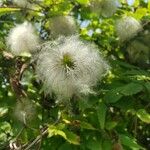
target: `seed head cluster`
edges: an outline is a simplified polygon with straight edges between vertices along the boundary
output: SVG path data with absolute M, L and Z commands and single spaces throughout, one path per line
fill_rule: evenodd
M 93 12 L 99 14 L 97 15 L 102 15 L 104 17 L 110 17 L 116 12 L 119 5 L 119 4 L 118 0 L 92 0 L 91 3 L 91 9 Z
M 22 100 L 18 101 L 15 107 L 14 111 L 14 115 L 16 118 L 17 119 L 21 122 L 25 124 L 32 120 L 34 118 L 35 112 L 36 114 L 35 108 L 32 102 L 27 99 L 20 99 Z
M 104 60 L 101 55 L 100 55 L 96 46 L 90 43 L 86 43 L 80 40 L 78 36 L 69 36 L 67 37 L 61 37 L 54 41 L 45 43 L 41 47 L 41 52 L 38 57 L 36 71 L 38 78 L 42 80 L 43 82 L 45 91 L 50 94 L 54 93 L 58 96 L 56 97 L 61 97 L 62 99 L 66 99 L 70 98 L 74 95 L 83 94 L 88 94 L 92 89 L 92 87 L 96 85 L 97 81 L 101 79 L 103 75 L 107 72 L 108 68 L 108 64 Z
M 30 8 L 31 6 L 31 5 L 28 0 L 13 0 L 14 4 L 18 5 L 19 7 L 26 8 Z
M 10 32 L 7 38 L 7 43 L 8 47 L 10 47 L 11 52 L 15 55 L 20 55 L 26 52 L 30 53 L 34 52 L 39 44 L 39 38 L 36 34 L 35 30 L 31 23 L 27 22 L 22 23 L 24 24 L 20 24 L 13 28 Z
M 125 17 L 119 20 L 118 21 L 116 25 L 116 29 L 118 36 L 119 37 L 121 41 L 125 41 L 130 39 L 136 35 L 141 29 L 142 31 L 142 26 L 139 21 L 138 22 L 135 18 L 128 16 L 130 17 Z
M 43 83 L 44 90 L 46 94 L 54 94 L 57 98 L 62 100 L 65 99 L 70 99 L 74 96 L 86 95 L 93 92 L 93 88 L 102 77 L 106 74 L 109 69 L 109 66 L 100 53 L 98 48 L 93 44 L 82 41 L 76 33 L 76 26 L 73 18 L 69 16 L 60 16 L 52 18 L 50 21 L 51 23 L 50 25 L 51 33 L 53 40 L 48 41 L 42 44 L 39 43 L 39 37 L 36 35 L 35 30 L 31 23 L 25 22 L 22 24 L 18 25 L 11 30 L 8 36 L 7 40 L 7 44 L 11 51 L 15 55 L 22 55 L 22 53 L 27 52 L 32 54 L 32 58 L 37 62 L 35 67 L 38 80 L 41 80 Z M 21 104 L 17 104 L 17 110 L 25 109 L 23 113 L 30 108 L 25 104 L 24 108 Z M 19 114 L 18 118 L 21 118 Z
M 50 23 L 51 37 L 53 38 L 57 38 L 59 36 L 64 36 L 62 35 L 66 36 L 71 35 L 76 33 L 76 24 L 74 18 L 70 16 L 57 16 L 52 18 L 51 17 Z
M 132 63 L 146 64 L 150 64 L 150 58 L 149 60 L 150 54 L 149 47 L 144 43 L 140 42 L 142 41 L 134 40 L 135 41 L 131 42 L 127 48 L 127 53 L 128 51 L 129 58 Z

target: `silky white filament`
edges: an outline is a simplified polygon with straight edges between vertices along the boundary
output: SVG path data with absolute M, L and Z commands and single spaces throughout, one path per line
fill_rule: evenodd
M 71 35 L 75 33 L 76 33 L 76 24 L 74 18 L 70 16 L 57 16 L 52 18 L 51 18 L 50 22 L 50 26 L 51 34 L 52 38 L 56 38 L 61 35 L 64 36 L 62 35 L 66 36 Z
M 7 39 L 7 43 L 8 47 L 10 47 L 11 52 L 15 55 L 21 55 L 21 54 L 26 52 L 30 53 L 35 52 L 37 47 L 39 44 L 39 38 L 35 32 L 35 30 L 31 23 L 27 22 L 23 22 L 25 23 L 18 25 L 12 29 L 11 30 L 9 34 Z
M 142 31 L 142 26 L 139 21 L 138 22 L 135 18 L 128 16 L 130 17 L 125 17 L 119 20 L 118 21 L 116 25 L 116 29 L 117 33 L 118 36 L 121 41 L 125 41 L 130 39 L 136 35 L 141 29 Z
M 92 91 L 92 87 L 96 85 L 97 81 L 101 79 L 102 77 L 107 71 L 109 67 L 107 63 L 100 54 L 97 47 L 94 45 L 90 43 L 86 43 L 80 40 L 78 36 L 69 36 L 67 37 L 61 37 L 56 40 L 52 42 L 51 41 L 46 43 L 41 46 L 41 52 L 38 57 L 36 69 L 36 72 L 39 79 L 43 81 L 45 92 L 50 94 L 54 93 L 58 96 L 56 97 L 61 97 L 61 99 L 71 98 L 74 95 L 83 94 L 87 94 L 91 92 Z

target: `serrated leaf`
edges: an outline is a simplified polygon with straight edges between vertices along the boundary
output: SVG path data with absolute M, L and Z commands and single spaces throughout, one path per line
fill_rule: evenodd
M 150 123 L 150 114 L 149 114 L 145 111 L 147 110 L 141 109 L 137 111 L 137 117 L 142 121 L 146 123 Z
M 91 124 L 83 121 L 81 122 L 80 123 L 81 128 L 92 130 L 96 130 Z
M 129 137 L 126 135 L 120 134 L 119 137 L 122 144 L 123 145 L 128 147 L 132 149 L 143 150 L 144 150 L 144 148 L 137 144 L 135 140 L 134 139 Z
M 105 122 L 107 109 L 106 105 L 102 102 L 100 103 L 99 104 L 97 110 L 98 119 L 100 124 L 101 129 L 104 129 L 105 125 Z

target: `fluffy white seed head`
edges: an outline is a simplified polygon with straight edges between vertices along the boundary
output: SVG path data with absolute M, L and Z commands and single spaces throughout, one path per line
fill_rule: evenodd
M 119 4 L 118 0 L 92 0 L 91 3 L 91 9 L 93 12 L 99 14 L 97 15 L 102 15 L 104 17 L 110 17 L 116 12 L 119 5 Z
M 50 22 L 50 26 L 51 34 L 52 38 L 56 38 L 61 35 L 62 35 L 66 36 L 71 35 L 75 33 L 76 33 L 76 24 L 74 18 L 70 16 L 58 16 L 51 18 Z
M 108 68 L 108 64 L 104 60 L 101 55 L 100 55 L 96 46 L 90 43 L 84 43 L 84 42 L 80 40 L 78 36 L 70 36 L 66 37 L 61 37 L 56 40 L 57 41 L 49 42 L 45 43 L 41 48 L 41 52 L 38 57 L 36 71 L 38 78 L 42 80 L 44 85 L 45 91 L 47 93 L 55 93 L 58 98 L 65 99 L 70 98 L 74 95 L 85 94 L 91 93 L 92 89 L 92 87 L 96 85 L 97 81 L 101 79 L 103 75 L 107 72 Z
M 3 0 L 0 0 L 0 6 L 4 5 L 3 4 Z
M 19 101 L 18 101 L 15 107 L 14 111 L 14 115 L 16 118 L 17 119 L 21 122 L 25 124 L 26 124 L 34 118 L 35 112 L 36 114 L 35 108 L 32 102 L 27 99 L 23 99 Z
M 150 55 L 150 52 L 149 47 L 140 41 L 136 40 L 134 40 L 134 41 L 130 43 L 130 44 L 127 48 L 127 53 L 128 51 L 129 58 L 132 63 L 146 64 L 150 64 L 150 57 L 149 59 Z
M 13 0 L 13 3 L 19 6 L 19 7 L 26 8 L 31 8 L 31 5 L 28 0 Z
M 117 34 L 121 41 L 125 41 L 130 39 L 136 35 L 141 29 L 142 31 L 142 26 L 139 21 L 138 22 L 135 18 L 131 17 L 125 17 L 119 20 L 118 21 L 116 25 L 116 28 Z
M 14 55 L 22 55 L 24 53 L 31 53 L 36 51 L 37 47 L 39 44 L 39 37 L 36 35 L 35 30 L 31 23 L 27 22 L 23 22 L 25 23 L 18 25 L 11 30 L 7 38 L 7 44 L 11 51 Z

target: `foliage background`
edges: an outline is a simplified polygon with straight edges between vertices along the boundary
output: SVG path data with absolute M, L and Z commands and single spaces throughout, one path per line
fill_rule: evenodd
M 143 32 L 140 33 L 130 41 L 122 43 L 117 38 L 115 28 L 116 20 L 125 15 L 130 15 L 142 21 L 144 30 L 148 30 L 150 35 L 150 1 L 139 0 L 135 0 L 133 4 L 129 5 L 126 0 L 120 0 L 121 6 L 112 17 L 106 18 L 93 14 L 88 7 L 89 0 L 45 0 L 37 2 L 33 0 L 30 1 L 36 5 L 33 10 L 29 9 L 20 8 L 14 5 L 11 0 L 3 0 L 0 9 L 0 97 L 0 149 L 10 149 L 10 143 L 18 146 L 22 146 L 22 149 L 65 150 L 74 150 L 78 149 L 85 150 L 133 150 L 150 149 L 150 79 L 149 64 L 144 65 L 144 57 L 134 64 L 129 58 L 126 49 L 131 42 L 136 39 L 148 46 L 150 52 L 150 36 L 145 39 Z M 41 85 L 36 81 L 36 77 L 34 72 L 34 68 L 30 62 L 30 57 L 15 57 L 10 54 L 8 48 L 6 47 L 5 40 L 11 28 L 25 20 L 32 22 L 38 30 L 40 36 L 43 40 L 49 40 L 50 28 L 49 30 L 50 18 L 56 16 L 66 14 L 73 15 L 76 21 L 80 35 L 85 40 L 94 42 L 98 45 L 101 52 L 105 55 L 111 66 L 111 71 L 108 76 L 99 83 L 96 89 L 97 95 L 95 96 L 91 95 L 83 100 L 77 100 L 76 103 L 71 102 L 67 105 L 56 105 L 54 99 L 48 96 L 44 96 Z M 15 119 L 13 113 L 17 102 L 23 92 L 27 93 L 29 101 L 33 102 L 36 112 L 34 119 L 24 124 Z M 27 65 L 27 67 L 23 72 L 21 81 L 19 77 L 21 68 Z

